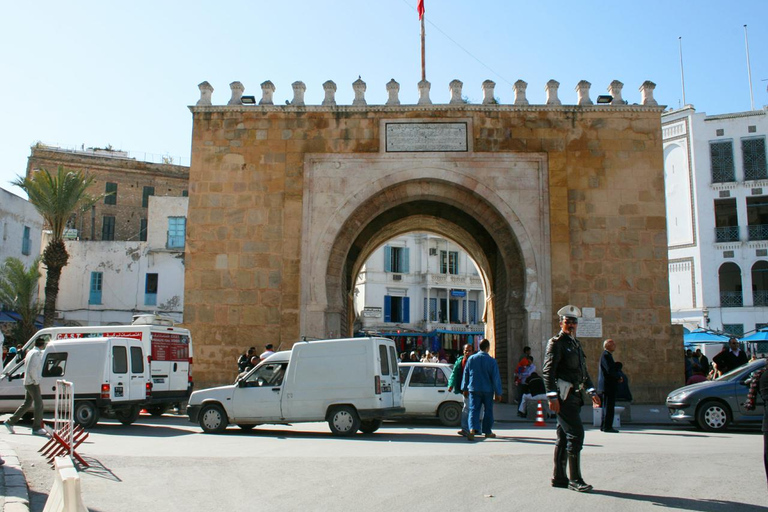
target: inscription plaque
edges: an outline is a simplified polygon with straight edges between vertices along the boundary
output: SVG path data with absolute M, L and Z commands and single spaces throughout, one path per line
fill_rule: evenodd
M 386 152 L 466 152 L 468 147 L 467 134 L 467 122 L 457 123 L 386 123 Z

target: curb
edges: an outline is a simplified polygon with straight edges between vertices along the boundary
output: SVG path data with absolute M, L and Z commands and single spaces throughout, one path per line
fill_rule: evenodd
M 0 466 L 0 493 L 4 497 L 1 509 L 2 512 L 29 512 L 29 497 L 27 483 L 20 462 L 16 453 L 6 442 L 0 441 L 0 453 L 5 461 L 4 465 Z

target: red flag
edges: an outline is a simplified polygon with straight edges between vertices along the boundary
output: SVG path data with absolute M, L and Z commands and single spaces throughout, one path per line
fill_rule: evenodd
M 418 0 L 417 9 L 417 11 L 419 15 L 419 20 L 421 20 L 425 12 L 424 4 L 424 0 Z

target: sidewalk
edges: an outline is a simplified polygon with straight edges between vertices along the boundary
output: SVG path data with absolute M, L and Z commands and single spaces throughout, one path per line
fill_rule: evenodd
M 643 405 L 631 404 L 631 421 L 625 421 L 622 417 L 622 426 L 670 426 L 675 424 L 669 417 L 668 410 L 665 405 Z M 536 418 L 521 418 L 517 416 L 517 404 L 494 404 L 494 417 L 495 421 L 508 423 L 520 423 L 532 425 Z M 592 407 L 586 405 L 582 408 L 581 417 L 586 428 L 590 428 L 593 424 L 593 412 Z M 546 419 L 547 423 L 555 424 L 555 419 Z
M 16 453 L 6 441 L 0 439 L 0 454 L 6 463 L 0 467 L 0 512 L 29 512 L 29 500 L 27 483 L 18 458 Z

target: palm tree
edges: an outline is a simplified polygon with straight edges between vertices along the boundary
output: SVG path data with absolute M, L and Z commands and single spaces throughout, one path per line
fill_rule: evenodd
M 40 277 L 39 264 L 39 257 L 27 270 L 21 260 L 9 256 L 0 268 L 0 302 L 19 314 L 21 318 L 14 328 L 13 336 L 17 343 L 23 343 L 30 338 L 36 331 L 35 322 L 42 308 L 40 303 L 37 299 L 37 288 Z
M 72 215 L 88 208 L 104 196 L 92 196 L 86 191 L 93 182 L 93 177 L 86 177 L 82 171 L 65 170 L 64 166 L 59 166 L 57 174 L 52 176 L 45 168 L 34 172 L 26 178 L 18 177 L 12 184 L 21 188 L 27 193 L 30 202 L 38 210 L 51 232 L 51 238 L 43 253 L 42 261 L 47 270 L 45 290 L 44 327 L 53 326 L 56 301 L 58 295 L 61 272 L 68 261 L 68 254 L 62 236 L 68 220 Z

